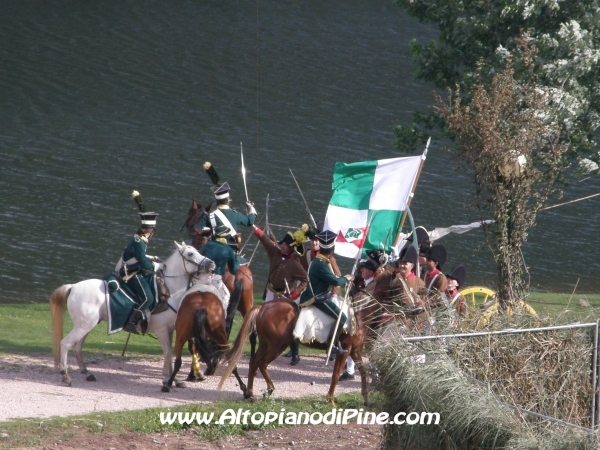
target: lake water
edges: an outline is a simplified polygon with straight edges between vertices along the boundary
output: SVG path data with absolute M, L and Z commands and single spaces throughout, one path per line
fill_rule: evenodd
M 415 109 L 424 111 L 433 103 L 432 86 L 415 81 L 408 46 L 410 38 L 430 39 L 436 31 L 411 18 L 391 1 L 248 1 L 146 2 L 136 1 L 72 2 L 0 2 L 0 302 L 43 302 L 58 285 L 101 276 L 111 271 L 139 221 L 131 191 L 140 190 L 149 208 L 160 213 L 157 236 L 150 242 L 149 253 L 167 257 L 174 249 L 173 241 L 186 238 L 179 231 L 193 198 L 205 203 L 211 200 L 210 182 L 201 165 L 209 160 L 232 187 L 233 206 L 243 211 L 244 199 L 239 153 L 243 141 L 249 194 L 262 214 L 266 195 L 270 194 L 270 221 L 276 224 L 299 226 L 309 220 L 288 169 L 292 168 L 315 217 L 323 220 L 330 195 L 334 163 L 403 156 L 393 146 L 395 124 L 407 123 Z M 596 275 L 600 265 L 594 256 L 600 221 L 595 213 L 600 197 L 543 212 L 522 249 L 530 268 L 532 287 L 569 293 L 579 278 L 578 292 L 594 292 L 600 288 Z M 477 212 L 468 208 L 473 190 L 468 174 L 455 170 L 456 163 L 433 141 L 411 209 L 417 223 L 429 229 L 477 221 Z M 481 230 L 440 239 L 448 248 L 447 269 L 462 262 L 468 267 L 468 284 L 494 285 L 495 273 L 489 250 L 482 246 Z M 568 186 L 564 201 L 600 192 L 598 178 Z M 261 248 L 252 263 L 258 292 L 267 277 L 267 260 Z M 257 242 L 253 237 L 245 252 L 248 257 Z M 279 235 L 288 230 L 274 227 Z

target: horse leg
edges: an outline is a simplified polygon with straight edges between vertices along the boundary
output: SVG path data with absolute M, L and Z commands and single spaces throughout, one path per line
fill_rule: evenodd
M 362 359 L 362 346 L 357 346 L 353 348 L 352 357 L 356 364 L 359 371 L 361 375 L 361 392 L 363 396 L 365 406 L 371 406 L 368 397 L 368 390 L 367 383 L 368 373 L 367 368 Z
M 257 335 L 255 331 L 254 333 L 250 334 L 249 339 L 251 346 L 251 351 L 250 355 L 251 359 L 254 355 L 255 353 L 256 344 L 257 340 Z
M 67 386 L 71 386 L 71 380 L 68 374 L 67 364 L 67 360 L 68 352 L 75 344 L 84 339 L 91 330 L 91 328 L 88 329 L 84 328 L 80 325 L 73 327 L 73 329 L 65 338 L 61 340 L 61 351 L 60 374 L 63 375 L 62 380 Z
M 162 392 L 169 392 L 175 378 L 175 377 L 180 369 L 182 364 L 182 360 L 181 355 L 183 346 L 187 339 L 186 339 L 178 334 L 176 339 L 175 348 L 175 360 L 173 372 L 168 380 L 163 382 L 163 386 L 161 389 Z
M 261 359 L 261 363 L 258 366 L 267 384 L 267 395 L 270 396 L 273 392 L 275 388 L 267 368 L 270 363 L 278 357 L 289 344 L 284 345 L 277 345 L 271 348 L 267 347 L 265 354 Z
M 89 334 L 88 331 L 79 341 L 75 343 L 74 348 L 75 355 L 81 372 L 83 375 L 87 374 L 86 381 L 96 381 L 95 376 L 89 372 L 83 360 L 81 352 L 84 344 L 85 340 Z
M 329 391 L 327 395 L 327 399 L 331 405 L 335 407 L 334 394 L 338 381 L 346 362 L 349 352 L 345 352 L 341 354 L 338 354 L 335 360 L 332 376 L 330 387 Z
M 205 381 L 206 377 L 202 373 L 200 370 L 200 359 L 198 354 L 193 343 L 192 338 L 188 342 L 188 349 L 191 355 L 192 361 L 190 372 L 187 376 L 186 381 L 194 382 L 199 381 Z
M 266 353 L 267 345 L 264 341 L 260 340 L 256 354 L 250 359 L 249 366 L 248 379 L 248 383 L 244 397 L 246 399 L 255 400 L 253 393 L 253 389 L 254 379 L 258 370 L 259 364 L 262 364 L 262 360 Z
M 163 353 L 164 360 L 162 373 L 163 379 L 163 386 L 168 380 L 173 373 L 172 360 L 173 357 L 172 352 L 172 339 L 173 333 L 165 328 L 158 328 L 155 332 L 161 346 Z
M 234 374 L 238 382 L 238 384 L 244 395 L 245 398 L 245 396 L 247 391 L 247 387 L 240 376 L 237 369 L 237 365 L 233 371 L 233 375 Z

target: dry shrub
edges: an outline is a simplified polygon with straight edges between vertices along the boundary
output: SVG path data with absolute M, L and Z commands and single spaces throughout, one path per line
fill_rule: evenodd
M 583 449 L 600 448 L 600 441 L 596 435 L 551 422 L 538 419 L 510 408 L 502 402 L 589 428 L 592 396 L 591 371 L 593 329 L 558 330 L 550 332 L 449 339 L 406 343 L 401 339 L 412 331 L 395 324 L 385 330 L 375 344 L 371 359 L 379 371 L 380 379 L 376 385 L 386 398 L 385 410 L 392 416 L 397 412 L 424 411 L 441 413 L 440 425 L 399 426 L 390 424 L 384 427 L 383 448 L 430 448 L 453 449 L 498 448 L 522 449 L 571 448 Z M 450 334 L 468 332 L 455 327 L 453 318 L 438 314 L 433 333 Z M 532 324 L 531 319 L 517 317 L 512 318 L 511 328 L 550 325 L 546 323 Z M 426 354 L 426 364 L 415 363 L 414 355 Z

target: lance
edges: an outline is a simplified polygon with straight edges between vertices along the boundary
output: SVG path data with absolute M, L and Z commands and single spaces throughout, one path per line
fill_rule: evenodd
M 348 297 L 351 287 L 352 283 L 348 283 L 343 301 L 340 307 L 340 312 L 337 319 L 333 334 L 332 340 L 329 346 L 325 365 L 327 366 L 328 364 L 334 342 L 333 343 L 333 338 L 336 336 L 339 325 L 343 311 L 347 302 Z M 363 248 L 367 238 L 371 222 L 374 216 L 377 211 L 374 211 L 367 223 L 365 234 L 362 244 L 357 253 L 353 267 L 352 272 L 353 277 L 357 267 L 358 261 L 362 253 Z
M 241 158 L 242 172 L 243 180 L 245 191 L 247 202 L 249 202 L 246 180 L 246 170 L 244 165 L 243 152 L 242 142 L 240 140 Z
M 317 228 L 317 225 L 315 220 L 312 214 L 311 213 L 306 200 L 296 179 L 291 169 L 289 169 L 289 170 L 291 174 L 302 198 L 304 202 L 306 210 L 309 215 L 312 222 L 315 228 Z
M 265 221 L 265 232 L 270 239 L 274 241 L 276 241 L 276 239 L 270 227 L 269 220 L 268 212 L 269 208 L 269 200 L 270 196 L 271 195 L 267 194 L 266 202 Z
M 431 136 L 426 143 L 426 147 L 423 153 L 421 158 L 421 162 L 410 193 L 409 197 L 406 202 L 406 207 L 410 206 L 422 169 L 427 155 L 429 144 L 430 146 Z M 393 247 L 397 247 L 400 236 L 401 231 L 407 214 L 407 209 L 403 213 L 399 226 L 395 239 Z M 416 234 L 413 238 L 416 239 Z
M 122 352 L 121 356 L 124 356 L 126 351 L 131 334 L 132 333 L 128 333 L 127 339 Z

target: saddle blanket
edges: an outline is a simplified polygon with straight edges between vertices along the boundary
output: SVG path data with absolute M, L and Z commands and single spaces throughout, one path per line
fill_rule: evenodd
M 314 341 L 322 343 L 326 343 L 331 329 L 337 321 L 314 306 L 300 308 L 300 314 L 293 332 L 293 337 L 304 343 L 310 343 Z M 350 335 L 354 334 L 353 317 L 348 301 L 343 310 L 344 313 L 348 319 L 345 324 L 343 330 Z M 343 298 L 339 296 L 335 295 L 331 299 L 339 308 L 343 302 Z
M 114 274 L 111 273 L 104 276 L 103 279 L 106 283 L 107 306 L 108 326 L 107 334 L 110 335 L 122 330 L 126 323 L 130 315 L 133 311 L 140 303 L 135 294 L 128 288 L 126 284 L 120 284 Z M 154 282 L 151 287 L 155 298 L 155 302 L 150 306 L 149 311 L 153 311 L 156 306 L 156 296 L 157 289 Z
M 206 292 L 211 293 L 217 297 L 221 302 L 226 316 L 227 314 L 227 308 L 229 304 L 229 297 L 224 296 L 221 291 L 218 287 L 212 284 L 196 284 L 189 289 L 185 292 L 185 296 L 186 296 L 194 292 Z

